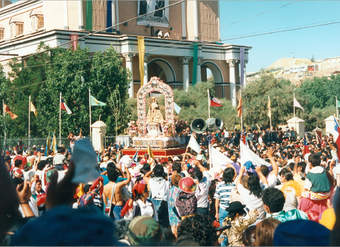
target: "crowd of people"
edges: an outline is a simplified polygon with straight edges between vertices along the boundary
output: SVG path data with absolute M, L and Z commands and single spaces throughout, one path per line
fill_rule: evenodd
M 244 132 L 223 130 L 209 131 L 199 134 L 193 132 L 183 123 L 181 134 L 196 138 L 202 151 L 197 153 L 189 148 L 186 154 L 164 157 L 154 157 L 152 152 L 132 157 L 122 154 L 120 145 L 110 145 L 102 152 L 95 152 L 89 140 L 81 137 L 72 141 L 70 148 L 60 145 L 54 154 L 51 150 L 46 156 L 44 148 L 34 146 L 27 148 L 19 146 L 2 151 L 0 169 L 1 199 L 0 206 L 0 235 L 1 245 L 164 245 L 201 246 L 237 246 L 340 245 L 340 225 L 340 162 L 332 136 L 310 136 L 304 139 L 298 137 L 295 131 L 250 129 Z M 209 145 L 228 158 L 230 162 L 216 168 L 209 157 Z M 240 150 L 241 144 L 252 150 L 264 164 L 249 160 L 243 164 Z

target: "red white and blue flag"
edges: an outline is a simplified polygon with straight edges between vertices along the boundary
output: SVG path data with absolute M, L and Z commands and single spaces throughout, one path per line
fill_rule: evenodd
M 334 120 L 333 125 L 333 129 L 332 127 L 331 134 L 333 135 L 333 139 L 336 144 L 337 148 L 337 152 L 338 160 L 340 160 L 340 129 L 339 124 L 334 116 L 333 115 Z
M 67 113 L 68 114 L 72 114 L 72 112 L 66 104 L 63 98 L 61 98 L 60 107 L 61 110 L 65 110 Z
M 303 144 L 304 146 L 303 152 L 303 156 L 304 156 L 308 153 L 310 153 L 309 147 L 306 136 L 304 136 Z
M 215 107 L 221 107 L 223 106 L 220 100 L 219 101 L 216 97 L 212 97 L 211 95 L 210 100 L 210 106 Z

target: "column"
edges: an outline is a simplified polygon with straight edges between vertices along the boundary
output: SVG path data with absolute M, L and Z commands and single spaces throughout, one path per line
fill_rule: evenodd
M 116 24 L 120 23 L 119 22 L 119 4 L 118 6 L 119 2 L 118 0 L 115 0 L 115 10 Z M 117 25 L 115 29 L 118 31 L 119 31 L 119 25 Z
M 186 39 L 187 35 L 186 34 L 187 30 L 185 29 L 187 29 L 186 22 L 186 1 L 184 1 L 181 3 L 182 19 L 182 39 Z
M 198 58 L 197 61 L 197 81 L 198 83 L 202 81 L 201 74 L 201 66 L 202 58 Z
M 183 87 L 186 92 L 188 92 L 189 84 L 189 59 L 191 58 L 187 57 L 183 57 L 182 60 L 183 79 Z
M 230 91 L 230 99 L 232 103 L 233 107 L 236 107 L 237 103 L 236 96 L 236 72 L 235 67 L 237 64 L 237 60 L 235 59 L 231 59 L 227 61 L 229 65 L 229 73 Z
M 244 74 L 244 80 L 242 86 L 245 88 L 247 84 L 246 68 L 246 66 L 247 62 L 245 60 L 244 66 L 244 70 L 243 68 Z
M 127 53 L 122 55 L 125 57 L 126 68 L 130 73 L 131 75 L 128 92 L 129 96 L 129 98 L 133 98 L 134 96 L 134 88 L 133 71 L 133 66 L 132 59 L 134 55 L 135 54 Z
M 83 0 L 77 0 L 79 1 L 78 12 L 79 20 L 78 18 L 79 26 L 79 30 L 84 30 L 84 26 L 83 13 Z
M 69 29 L 68 20 L 68 0 L 64 0 L 64 29 L 68 30 Z
M 145 53 L 144 60 L 144 86 L 147 82 L 148 84 L 148 60 L 150 56 L 146 54 Z
M 194 2 L 194 40 L 199 40 L 199 27 L 198 18 L 199 4 L 198 0 L 193 0 Z

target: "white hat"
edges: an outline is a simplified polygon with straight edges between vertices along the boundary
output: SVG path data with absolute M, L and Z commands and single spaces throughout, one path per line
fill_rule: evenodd
M 180 160 L 178 156 L 175 156 L 173 159 L 173 161 L 179 161 Z

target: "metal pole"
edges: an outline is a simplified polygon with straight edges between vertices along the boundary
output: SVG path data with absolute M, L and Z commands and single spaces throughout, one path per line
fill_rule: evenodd
M 268 94 L 268 111 L 270 123 L 270 131 L 272 131 L 272 123 L 271 108 L 271 104 L 270 97 Z
M 30 142 L 31 137 L 30 132 L 30 119 L 31 103 L 31 95 L 29 95 L 29 99 L 28 110 L 28 147 L 30 147 L 31 141 Z
M 62 126 L 61 117 L 61 105 L 62 93 L 60 92 L 59 107 L 59 145 L 61 145 L 61 130 Z
M 2 100 L 3 112 L 3 116 L 4 130 L 4 143 L 3 141 L 4 151 L 6 148 L 6 139 L 7 135 L 6 130 L 6 124 L 5 113 L 4 104 L 4 100 Z
M 208 101 L 208 117 L 209 119 L 211 115 L 210 114 L 210 94 L 209 89 L 207 89 Z
M 91 127 L 92 123 L 92 118 L 91 113 L 92 115 L 91 108 L 91 93 L 89 88 L 89 126 L 90 130 L 89 134 L 90 132 L 90 138 L 92 135 Z
M 241 115 L 240 119 L 241 125 L 241 135 L 243 132 L 243 109 L 241 109 Z M 240 97 L 239 101 L 243 102 L 242 101 L 242 89 L 240 89 Z M 243 104 L 241 104 L 241 108 L 243 108 Z
M 294 118 L 295 116 L 295 93 L 293 93 L 293 106 Z
M 339 118 L 339 111 L 338 107 L 339 107 L 338 103 L 337 96 L 335 96 L 336 102 L 336 115 L 338 120 Z

